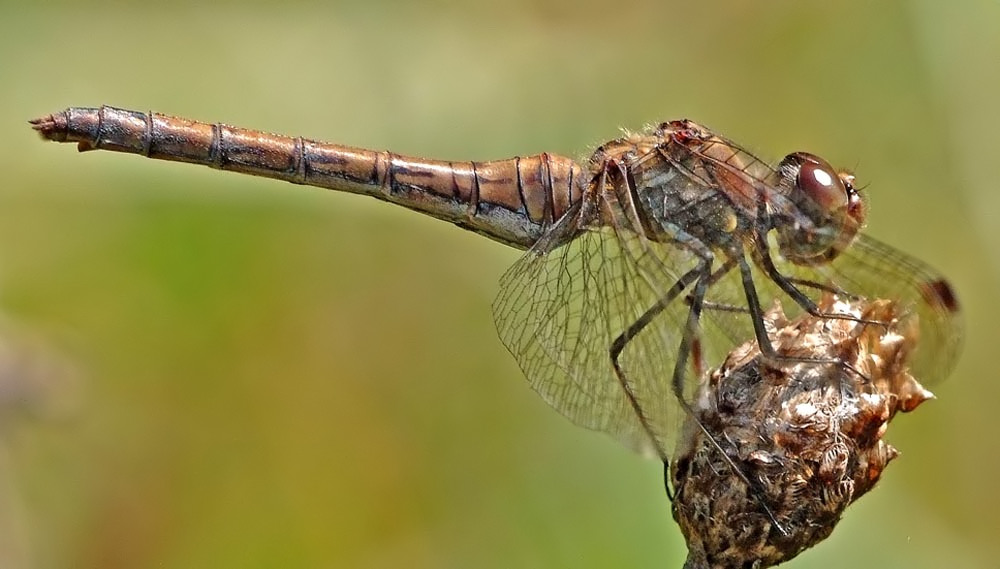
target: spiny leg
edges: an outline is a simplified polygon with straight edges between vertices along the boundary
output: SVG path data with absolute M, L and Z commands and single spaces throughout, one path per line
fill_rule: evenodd
M 701 275 L 703 270 L 700 265 L 684 275 L 652 306 L 647 310 L 612 342 L 609 353 L 616 376 L 632 407 L 662 460 L 666 462 L 669 458 L 657 439 L 624 371 L 621 367 L 619 359 L 629 341 L 635 337 L 685 289 Z
M 625 374 L 621 367 L 619 359 L 629 340 L 635 337 L 685 289 L 696 279 L 704 273 L 704 269 L 699 266 L 682 276 L 660 300 L 648 309 L 631 325 L 613 341 L 610 352 L 611 359 L 617 377 L 647 433 L 655 446 L 660 457 L 664 464 L 664 479 L 666 491 L 669 499 L 673 501 L 674 495 L 669 482 L 669 459 L 650 429 L 648 422 L 636 398 Z M 724 264 L 707 278 L 708 283 L 716 282 L 735 266 L 731 259 Z M 672 387 L 676 397 L 680 400 L 682 396 L 677 389 Z M 685 406 L 685 411 L 691 413 L 692 411 Z M 689 294 L 686 298 L 691 299 Z
M 631 407 L 653 447 L 662 460 L 668 460 L 667 454 L 657 437 L 650 421 L 642 407 L 634 390 L 621 367 L 619 358 L 629 341 L 637 335 L 686 288 L 700 276 L 696 268 L 688 272 L 675 282 L 668 291 L 613 340 L 609 348 L 609 354 L 617 380 Z M 597 187 L 597 193 L 604 201 L 613 218 L 612 224 L 617 231 L 626 231 L 633 235 L 624 239 L 645 235 L 645 229 L 636 206 L 637 197 L 633 182 L 625 165 L 617 160 L 608 160 L 602 166 L 602 170 Z M 642 250 L 638 255 L 649 254 L 655 258 L 655 253 L 650 252 L 651 244 L 639 237 L 639 246 Z
M 669 499 L 673 501 L 675 497 L 670 487 L 669 459 L 652 432 L 649 423 L 619 362 L 619 357 L 629 341 L 637 335 L 685 289 L 695 281 L 695 290 L 688 297 L 692 299 L 672 378 L 672 391 L 685 412 L 689 414 L 720 455 L 751 490 L 775 527 L 782 535 L 786 533 L 757 487 L 727 453 L 716 438 L 699 419 L 685 399 L 683 391 L 684 375 L 688 357 L 698 337 L 701 303 L 709 285 L 719 280 L 735 266 L 736 259 L 728 259 L 715 273 L 710 270 L 713 258 L 712 253 L 703 247 L 695 247 L 702 255 L 702 262 L 680 278 L 657 303 L 645 311 L 639 318 L 614 340 L 610 353 L 617 378 L 664 463 L 664 484 Z
M 847 291 L 842 288 L 806 279 L 791 277 L 785 277 L 785 280 L 790 283 L 797 286 L 810 288 L 848 298 L 851 300 L 858 300 L 860 297 Z
M 692 416 L 700 429 L 741 480 L 746 484 L 776 529 L 783 535 L 788 535 L 757 486 L 723 449 L 721 444 L 702 422 L 698 420 L 693 410 L 684 398 L 683 389 L 684 375 L 687 358 L 698 335 L 699 322 L 705 294 L 710 280 L 721 278 L 726 272 L 712 274 L 708 271 L 710 261 L 703 268 L 702 276 L 695 285 L 691 298 L 687 319 L 672 377 L 672 387 L 675 395 L 688 414 Z M 730 269 L 738 262 L 746 264 L 742 256 L 735 260 L 731 258 L 722 266 Z
M 620 381 L 628 382 L 624 378 L 624 372 L 621 368 L 618 359 L 629 341 L 636 336 L 664 309 L 675 299 L 678 294 L 689 286 L 703 272 L 700 266 L 683 275 L 664 296 L 648 309 L 633 323 L 613 341 L 610 351 L 613 366 Z M 707 286 L 714 284 L 729 272 L 735 265 L 735 260 L 729 259 L 707 278 Z M 685 300 L 690 306 L 691 295 L 685 296 Z M 636 405 L 635 399 L 630 398 L 631 402 Z M 627 387 L 626 392 L 630 393 L 631 389 Z M 693 342 L 698 343 L 698 337 Z M 641 410 L 637 409 L 641 416 Z
M 695 301 L 690 308 L 672 379 L 672 389 L 680 405 L 694 421 L 737 475 L 746 483 L 748 488 L 755 488 L 746 475 L 725 451 L 715 437 L 697 417 L 690 405 L 684 400 L 683 387 L 684 372 L 688 358 L 697 339 L 701 302 L 709 285 L 720 279 L 735 266 L 733 259 L 728 259 L 715 275 L 711 270 L 715 255 L 700 240 L 673 224 L 665 224 L 662 229 L 670 235 L 675 245 L 685 248 L 699 259 L 698 265 L 684 275 L 649 309 L 612 342 L 610 354 L 617 379 L 642 425 L 664 463 L 665 471 L 669 468 L 669 458 L 657 439 L 645 414 L 619 362 L 619 358 L 629 341 L 637 335 L 685 289 L 692 283 L 696 283 L 694 294 Z M 624 214 L 624 219 L 616 220 L 615 227 L 619 229 L 628 228 L 639 236 L 646 232 L 636 209 L 636 194 L 627 169 L 616 161 L 604 164 L 599 191 L 610 201 L 617 202 L 610 209 L 616 213 Z M 775 527 L 784 535 L 784 530 L 758 492 L 754 492 Z M 607 181 L 614 176 L 615 193 L 610 195 L 605 193 Z M 672 494 L 667 483 L 667 495 L 673 500 Z M 644 242 L 645 247 L 652 246 Z
M 749 310 L 744 306 L 739 306 L 704 300 L 702 303 L 703 310 L 709 310 L 719 312 L 739 313 L 744 314 L 749 314 Z M 691 297 L 685 297 L 685 301 L 690 307 Z
M 838 358 L 813 358 L 801 356 L 792 356 L 780 354 L 775 350 L 768 337 L 764 321 L 763 313 L 755 287 L 750 267 L 745 257 L 741 255 L 738 260 L 743 288 L 757 343 L 762 355 L 771 362 L 803 363 L 820 365 L 825 364 L 839 365 L 862 378 L 867 379 L 869 378 L 852 365 Z M 823 318 L 833 318 L 837 317 L 817 310 L 818 314 L 812 315 Z M 840 315 L 840 318 L 865 323 L 869 322 L 862 319 Z M 874 321 L 871 324 L 882 324 Z
M 687 297 L 692 299 L 672 378 L 672 391 L 685 412 L 689 414 L 704 434 L 732 469 L 743 481 L 750 488 L 773 524 L 782 534 L 786 533 L 755 485 L 725 451 L 715 436 L 701 422 L 684 397 L 683 389 L 684 375 L 688 357 L 698 337 L 701 302 L 709 286 L 725 276 L 736 264 L 736 259 L 728 259 L 715 273 L 710 270 L 713 258 L 712 253 L 703 247 L 693 247 L 702 254 L 702 259 L 698 266 L 684 274 L 660 299 L 613 341 L 610 353 L 616 376 L 634 410 L 664 463 L 664 482 L 667 496 L 672 502 L 674 498 L 669 481 L 669 459 L 656 438 L 627 378 L 619 362 L 619 358 L 630 340 L 635 337 L 683 291 L 695 281 L 695 290 Z
M 691 355 L 696 376 L 700 377 L 704 371 L 704 364 L 702 355 L 700 334 L 692 340 Z M 728 259 L 708 277 L 708 282 L 707 286 L 711 287 L 732 270 L 735 265 L 735 258 Z M 702 300 L 702 309 L 714 309 L 723 310 L 724 305 L 708 301 Z M 689 294 L 684 297 L 685 304 L 690 307 L 692 304 L 692 295 Z M 745 308 L 741 309 L 733 306 L 731 311 L 738 311 L 747 312 Z
M 683 275 L 650 307 L 613 340 L 608 350 L 616 377 L 643 429 L 663 462 L 669 465 L 669 457 L 660 442 L 621 365 L 620 358 L 628 343 L 639 334 L 684 290 L 697 280 L 703 279 L 711 266 L 712 254 L 702 243 L 676 226 L 662 228 L 670 233 L 676 245 L 683 246 L 703 259 L 698 266 Z M 616 218 L 612 223 L 617 230 L 626 230 L 636 235 L 644 235 L 646 231 L 636 206 L 638 198 L 630 174 L 624 164 L 617 161 L 608 161 L 603 166 L 603 173 L 599 182 L 599 192 L 607 202 L 608 208 Z M 655 259 L 655 253 L 650 251 L 652 244 L 640 238 L 641 255 L 648 253 Z M 608 181 L 613 185 L 613 192 L 608 192 Z M 667 492 L 672 501 L 673 497 L 668 485 Z
M 670 236 L 675 245 L 690 251 L 700 259 L 698 266 L 689 271 L 681 277 L 650 307 L 613 340 L 609 352 L 617 379 L 648 437 L 662 460 L 667 461 L 666 451 L 662 447 L 619 361 L 620 357 L 628 343 L 635 337 L 685 289 L 697 280 L 704 280 L 711 266 L 713 255 L 701 241 L 674 224 L 664 224 L 662 230 Z M 640 236 L 646 234 L 646 230 L 637 207 L 639 200 L 632 177 L 626 165 L 618 160 L 608 160 L 602 166 L 602 173 L 598 183 L 598 194 L 604 198 L 613 217 L 614 227 Z M 656 255 L 651 250 L 653 245 L 641 237 L 639 242 L 641 250 L 638 255 L 648 254 L 655 259 Z
M 795 284 L 799 284 L 830 292 L 836 292 L 835 287 L 829 287 L 820 283 L 797 279 L 790 279 L 781 273 L 774 263 L 767 245 L 766 237 L 759 229 L 755 234 L 754 242 L 759 266 L 763 269 L 766 275 L 787 295 L 807 313 L 818 318 L 847 320 L 867 325 L 877 325 L 885 327 L 886 323 L 863 319 L 847 314 L 825 312 L 819 309 L 815 302 L 802 292 Z M 758 226 L 764 227 L 759 221 Z

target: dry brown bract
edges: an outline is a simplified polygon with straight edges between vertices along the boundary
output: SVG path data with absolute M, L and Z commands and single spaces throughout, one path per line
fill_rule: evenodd
M 861 324 L 850 320 L 821 318 L 805 315 L 789 322 L 779 306 L 765 314 L 771 341 L 780 355 L 847 362 L 862 375 L 852 372 L 845 365 L 764 361 L 755 342 L 749 342 L 732 351 L 723 365 L 701 386 L 693 417 L 689 417 L 671 469 L 671 479 L 676 492 L 672 511 L 687 541 L 690 552 L 684 569 L 764 568 L 786 561 L 830 535 L 846 507 L 873 487 L 888 462 L 899 453 L 882 439 L 888 424 L 897 411 L 909 411 L 933 396 L 909 374 L 908 358 L 917 340 L 917 323 L 895 302 L 884 300 L 846 302 L 829 295 L 820 305 L 821 311 L 849 313 L 861 319 L 889 323 L 885 326 Z

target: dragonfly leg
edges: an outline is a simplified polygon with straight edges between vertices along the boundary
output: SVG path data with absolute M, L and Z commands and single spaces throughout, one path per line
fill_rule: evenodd
M 684 376 L 688 358 L 697 345 L 701 304 L 709 285 L 717 281 L 735 266 L 735 259 L 729 258 L 714 274 L 711 268 L 716 255 L 701 241 L 674 224 L 664 224 L 663 228 L 678 245 L 693 253 L 698 259 L 698 264 L 686 273 L 653 305 L 612 342 L 610 355 L 616 376 L 629 402 L 663 462 L 666 476 L 669 480 L 669 458 L 660 443 L 618 359 L 630 340 L 635 337 L 683 291 L 693 284 L 695 285 L 687 319 L 672 376 L 672 389 L 678 402 L 733 470 L 750 488 L 774 525 L 782 534 L 786 533 L 757 488 L 723 448 L 715 435 L 699 420 L 698 416 L 685 399 L 683 391 Z M 640 235 L 645 232 L 635 210 L 635 190 L 622 163 L 605 163 L 601 183 L 603 196 L 603 185 L 610 180 L 616 187 L 615 198 L 619 200 L 619 206 L 626 215 L 616 227 L 631 227 Z M 673 501 L 673 495 L 667 482 L 666 487 L 668 496 Z
M 791 279 L 782 274 L 774 263 L 767 246 L 767 241 L 759 232 L 754 240 L 756 247 L 757 257 L 760 266 L 771 280 L 797 304 L 810 315 L 820 318 L 847 320 L 867 325 L 885 326 L 886 323 L 859 318 L 849 314 L 825 312 L 819 309 L 815 302 L 802 292 L 796 285 L 805 286 L 828 292 L 840 293 L 839 289 L 816 282 L 798 279 Z
M 740 306 L 704 300 L 702 303 L 703 310 L 709 310 L 719 312 L 724 312 L 749 314 L 749 310 L 744 306 Z M 685 301 L 689 306 L 691 302 L 691 297 L 686 297 Z
M 762 310 L 753 280 L 750 267 L 744 256 L 740 256 L 737 261 L 740 269 L 742 283 L 757 343 L 762 355 L 770 361 L 797 363 L 826 364 L 838 365 L 864 379 L 869 379 L 866 375 L 849 363 L 837 358 L 813 358 L 798 356 L 791 356 L 779 354 L 774 348 L 767 334 Z M 848 315 L 840 315 L 824 313 L 813 305 L 816 313 L 810 312 L 814 316 L 822 318 L 835 318 L 846 319 L 867 324 L 869 321 L 852 317 Z M 882 323 L 871 321 L 871 324 L 883 325 Z
M 694 282 L 702 278 L 706 269 L 711 264 L 711 254 L 702 244 L 679 228 L 673 228 L 678 241 L 688 244 L 700 257 L 709 259 L 683 275 L 650 307 L 613 340 L 609 348 L 609 355 L 617 380 L 653 447 L 665 463 L 669 458 L 659 439 L 630 382 L 621 366 L 620 357 L 628 343 L 639 334 L 684 290 Z M 636 208 L 635 189 L 625 165 L 616 159 L 604 162 L 596 193 L 609 202 L 609 209 L 616 217 L 612 226 L 618 228 L 631 228 L 638 236 L 646 233 Z M 640 240 L 645 255 L 648 243 Z
M 632 407 L 662 460 L 667 461 L 666 451 L 661 446 L 648 420 L 620 363 L 620 356 L 631 339 L 635 337 L 683 291 L 702 275 L 704 271 L 700 265 L 682 276 L 654 305 L 649 308 L 634 322 L 624 331 L 615 338 L 611 345 L 609 353 L 616 376 Z
M 710 258 L 705 264 L 700 265 L 702 272 L 691 293 L 687 319 L 672 378 L 672 388 L 677 398 L 688 413 L 696 418 L 697 416 L 684 397 L 683 390 L 684 376 L 687 358 L 698 339 L 698 333 L 700 314 L 704 304 L 704 297 L 709 285 L 723 276 L 738 263 L 745 266 L 745 259 L 741 256 L 729 258 L 715 273 L 710 271 Z M 741 480 L 745 483 L 776 529 L 783 535 L 788 534 L 773 512 L 759 488 L 733 460 L 726 452 L 717 438 L 700 420 L 695 420 L 700 429 Z M 728 444 L 734 444 L 727 439 Z
M 688 358 L 698 337 L 699 321 L 705 294 L 713 274 L 710 270 L 711 258 L 702 261 L 695 270 L 699 271 L 699 277 L 692 292 L 689 296 L 690 300 L 688 314 L 672 376 L 671 384 L 674 394 L 686 408 L 688 406 L 683 393 L 685 371 Z
M 713 310 L 719 312 L 749 313 L 746 307 L 737 306 L 714 302 L 702 299 L 702 310 Z M 694 360 L 693 366 L 696 374 L 700 377 L 704 370 L 703 362 L 701 352 L 701 341 L 700 336 L 696 336 L 693 340 L 691 349 Z M 735 265 L 735 259 L 730 258 L 719 268 L 715 270 L 709 278 L 708 286 L 710 287 L 716 283 L 732 269 Z M 689 294 L 684 297 L 685 304 L 689 307 L 693 304 L 692 294 Z
M 862 298 L 839 287 L 806 279 L 790 277 L 784 277 L 788 282 L 801 287 L 806 287 L 833 294 L 847 298 L 851 300 L 858 300 Z

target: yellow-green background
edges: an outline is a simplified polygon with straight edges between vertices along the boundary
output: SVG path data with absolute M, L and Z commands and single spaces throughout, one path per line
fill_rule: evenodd
M 453 227 L 373 200 L 193 167 L 42 143 L 24 121 L 72 105 L 113 104 L 431 157 L 483 159 L 546 151 L 578 156 L 624 127 L 686 116 L 705 123 L 772 159 L 803 148 L 855 169 L 871 200 L 870 233 L 933 263 L 953 279 L 967 316 L 967 349 L 955 375 L 935 389 L 939 399 L 893 423 L 888 437 L 903 453 L 876 490 L 851 509 L 831 539 L 792 562 L 789 567 L 995 567 L 1000 550 L 1000 382 L 997 378 L 1000 248 L 1000 5 L 995 2 L 653 2 L 487 1 L 130 3 L 98 1 L 0 3 L 0 302 L 5 312 L 74 363 L 73 373 L 41 403 L 0 407 L 0 527 L 12 528 L 0 556 L 10 567 L 75 568 L 495 568 L 680 567 L 685 551 L 664 497 L 659 466 L 631 454 L 605 436 L 575 428 L 535 397 L 496 337 L 489 309 L 498 277 L 518 253 Z

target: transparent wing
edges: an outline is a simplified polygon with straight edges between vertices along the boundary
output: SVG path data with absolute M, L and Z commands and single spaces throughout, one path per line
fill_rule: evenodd
M 652 241 L 624 229 L 590 226 L 579 216 L 566 215 L 501 278 L 501 291 L 493 307 L 501 339 L 516 359 L 532 387 L 553 407 L 580 426 L 607 432 L 632 449 L 670 456 L 682 412 L 669 385 L 688 309 L 681 293 L 625 344 L 619 362 L 649 428 L 643 425 L 612 365 L 610 350 L 616 339 L 662 299 L 684 273 L 698 265 L 694 256 L 683 249 Z
M 861 234 L 853 244 L 844 251 L 827 267 L 819 269 L 833 285 L 853 295 L 873 299 L 887 298 L 902 302 L 917 319 L 919 338 L 911 358 L 913 374 L 924 386 L 931 386 L 947 377 L 956 365 L 962 342 L 963 326 L 956 297 L 946 279 L 938 272 L 924 263 L 890 246 Z
M 780 273 L 794 282 L 796 287 L 817 304 L 828 290 L 845 296 L 871 300 L 888 299 L 903 303 L 906 316 L 916 319 L 919 338 L 910 359 L 912 373 L 924 386 L 932 386 L 946 378 L 955 366 L 962 345 L 963 325 L 955 295 L 945 277 L 926 264 L 868 236 L 861 235 L 830 264 L 817 266 L 800 266 L 781 260 L 772 247 L 772 254 Z M 722 338 L 716 353 L 752 337 L 753 331 L 749 316 L 713 309 L 713 305 L 730 306 L 744 311 L 747 301 L 740 285 L 729 275 L 729 280 L 709 289 L 702 321 L 703 333 L 709 343 L 714 338 Z M 753 280 L 762 308 L 766 310 L 778 304 L 791 319 L 804 312 L 760 267 L 753 266 Z M 717 366 L 722 359 L 712 359 L 708 366 Z

